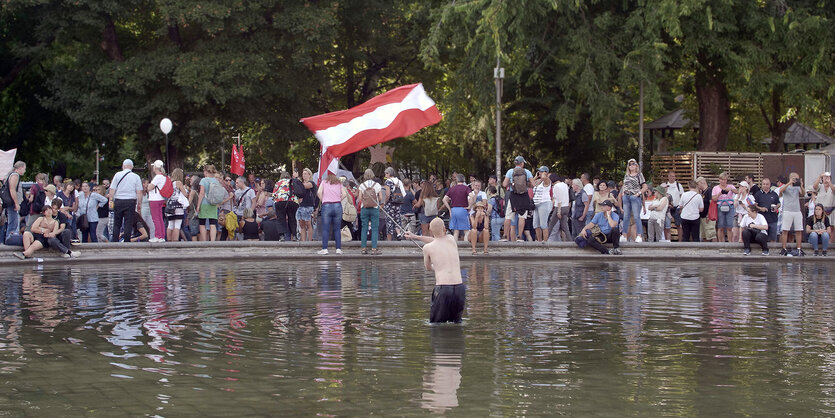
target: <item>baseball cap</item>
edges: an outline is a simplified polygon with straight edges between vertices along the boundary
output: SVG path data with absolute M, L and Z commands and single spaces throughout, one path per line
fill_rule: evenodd
M 613 204 L 610 199 L 609 201 L 608 199 L 600 203 L 601 206 L 606 206 L 613 207 Z
M 550 172 L 549 168 L 546 166 L 541 166 L 538 170 L 539 172 L 543 172 L 547 173 Z
M 749 188 L 750 188 L 750 186 L 747 181 L 742 180 L 739 184 L 740 187 Z
M 826 176 L 831 177 L 831 173 L 827 171 L 828 172 L 824 172 L 823 175 Z
M 522 163 L 526 163 L 525 159 L 521 156 L 516 156 L 515 159 L 515 163 L 517 164 Z
M 161 168 L 165 165 L 164 164 L 161 160 L 157 160 L 152 163 L 152 166 L 159 168 Z

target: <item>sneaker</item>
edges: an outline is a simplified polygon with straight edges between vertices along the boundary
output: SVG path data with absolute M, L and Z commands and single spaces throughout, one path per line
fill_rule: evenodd
M 65 253 L 60 257 L 65 258 L 71 258 L 71 257 L 70 253 Z
M 637 235 L 639 236 L 636 236 L 635 242 L 639 242 L 637 243 L 643 242 L 642 236 L 641 235 Z
M 822 252 L 822 256 L 827 256 L 827 251 L 825 250 L 823 251 Z
M 317 251 L 316 255 L 326 255 L 328 254 L 328 250 L 327 249 L 324 249 Z
M 782 248 L 782 249 L 779 254 L 781 256 L 788 256 L 789 254 L 786 248 Z
M 21 260 L 23 260 L 27 257 L 21 252 L 13 252 L 13 256 Z
M 806 254 L 801 248 L 797 248 L 799 249 L 796 249 L 796 256 L 798 256 L 802 257 L 806 256 Z
M 750 249 L 745 249 L 743 253 L 743 255 L 748 256 L 746 255 L 750 255 L 751 251 Z
M 342 255 L 343 253 L 341 249 L 336 249 L 336 254 L 338 255 Z
M 505 238 L 503 238 L 498 241 L 502 242 L 507 242 L 509 241 Z
M 819 253 L 816 249 L 813 254 L 814 257 L 819 256 Z
M 769 255 L 769 251 L 767 250 L 765 251 L 763 251 L 762 254 L 763 256 L 767 256 Z
M 72 258 L 76 258 L 80 257 L 80 251 L 75 250 L 77 251 L 72 251 L 71 250 L 70 255 Z
M 621 235 L 619 241 L 620 242 L 622 243 L 627 242 L 627 238 L 623 235 Z
M 618 248 L 614 248 L 609 251 L 610 256 L 611 255 L 622 255 L 622 253 L 620 249 Z

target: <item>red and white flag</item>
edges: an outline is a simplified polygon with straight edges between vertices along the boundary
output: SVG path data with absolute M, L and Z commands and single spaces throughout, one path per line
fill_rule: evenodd
M 239 176 L 243 176 L 245 172 L 245 164 L 242 146 L 239 151 L 239 149 L 234 143 L 233 146 L 231 157 L 230 172 Z
M 314 134 L 320 143 L 322 154 L 319 170 L 320 174 L 326 171 L 337 173 L 338 158 L 386 141 L 410 135 L 427 126 L 434 125 L 441 121 L 442 117 L 434 102 L 426 93 L 421 83 L 397 87 L 364 103 L 349 109 L 306 118 L 301 120 Z

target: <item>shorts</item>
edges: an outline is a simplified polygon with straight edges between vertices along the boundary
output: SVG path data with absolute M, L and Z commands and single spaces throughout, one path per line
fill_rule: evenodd
M 549 215 L 551 210 L 553 206 L 550 201 L 537 204 L 533 213 L 533 227 L 543 229 L 547 228 Z
M 455 285 L 436 285 L 433 291 L 431 299 L 430 318 L 430 323 L 441 323 L 446 322 L 461 323 L 466 297 L 466 289 L 464 283 Z
M 732 228 L 738 225 L 735 221 L 736 215 L 734 207 L 729 207 L 730 209 L 726 212 L 722 212 L 721 210 L 717 210 L 717 228 Z M 723 208 L 720 205 L 719 209 Z
M 42 234 L 38 233 L 32 233 L 34 240 L 35 241 L 39 242 L 42 244 L 43 248 L 48 248 L 49 246 L 47 238 Z
M 676 207 L 672 207 L 670 210 L 670 216 L 666 217 L 665 225 L 665 229 L 671 229 L 672 225 L 671 221 L 674 221 L 677 227 L 681 227 L 682 223 L 680 209 Z
M 469 218 L 469 213 L 466 207 L 453 207 L 450 214 L 449 229 L 462 231 L 471 230 Z
M 505 218 L 506 220 L 513 219 L 516 214 L 514 210 L 513 210 L 511 206 L 510 199 L 505 199 L 506 206 L 505 211 Z M 523 219 L 527 219 L 529 210 L 528 212 L 527 210 L 522 213 L 517 214 Z
M 199 225 L 208 228 L 211 226 L 213 226 L 217 227 L 218 223 L 218 222 L 217 218 L 199 218 Z
M 709 241 L 717 237 L 716 225 L 716 221 L 711 221 L 706 217 L 700 219 L 700 237 L 705 240 Z
M 308 222 L 312 220 L 312 215 L 314 210 L 314 206 L 300 206 L 297 210 L 296 219 L 300 221 L 304 221 Z
M 168 217 L 167 224 L 167 229 L 172 230 L 180 229 L 182 225 L 183 221 L 184 215 L 173 215 Z
M 419 218 L 421 225 L 426 225 L 430 223 L 431 221 L 437 217 L 437 215 L 433 215 L 427 216 L 420 212 L 419 217 Z
M 802 231 L 804 228 L 804 221 L 803 216 L 801 212 L 783 212 L 782 223 L 782 231 Z

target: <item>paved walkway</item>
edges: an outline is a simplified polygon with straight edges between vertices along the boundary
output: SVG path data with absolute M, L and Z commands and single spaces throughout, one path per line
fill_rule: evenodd
M 39 262 L 53 264 L 57 263 L 66 264 L 217 260 L 262 260 L 267 258 L 301 260 L 413 259 L 420 261 L 422 254 L 415 244 L 409 241 L 378 243 L 382 254 L 377 256 L 361 255 L 358 242 L 343 243 L 344 255 L 335 255 L 332 242 L 329 255 L 322 256 L 315 254 L 321 247 L 321 242 L 279 242 L 235 241 L 230 242 L 122 243 L 86 244 L 72 247 L 81 253 L 80 258 L 64 259 L 55 251 L 43 250 L 36 253 L 34 259 L 20 260 L 11 255 L 15 251 L 21 251 L 20 247 L 0 246 L 0 267 L 31 265 Z M 713 243 L 626 243 L 620 247 L 624 254 L 619 256 L 602 255 L 591 249 L 580 249 L 572 242 L 543 244 L 530 242 L 510 243 L 503 242 L 491 243 L 488 255 L 472 255 L 469 243 L 459 242 L 459 253 L 462 260 L 484 259 L 541 260 L 569 261 L 574 260 L 599 260 L 660 261 L 727 260 L 751 262 L 835 262 L 835 250 L 827 257 L 813 257 L 811 248 L 804 244 L 807 257 L 779 257 L 779 245 L 771 247 L 771 255 L 765 257 L 760 254 L 759 246 L 754 245 L 751 256 L 743 256 L 741 244 Z

